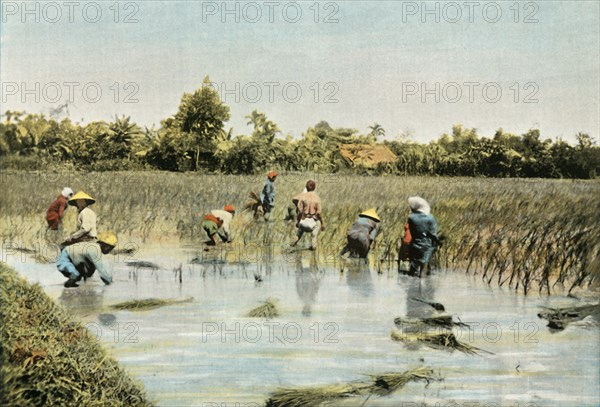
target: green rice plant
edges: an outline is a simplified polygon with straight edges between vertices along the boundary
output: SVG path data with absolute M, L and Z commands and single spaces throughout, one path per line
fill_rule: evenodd
M 284 221 L 293 196 L 303 190 L 306 180 L 313 178 L 317 183 L 316 191 L 322 198 L 325 229 L 319 237 L 320 251 L 328 253 L 338 253 L 345 243 L 347 231 L 360 212 L 369 207 L 376 207 L 382 219 L 377 248 L 372 251 L 378 270 L 393 270 L 404 224 L 409 213 L 406 201 L 410 195 L 421 195 L 430 202 L 441 231 L 447 238 L 432 259 L 431 266 L 479 275 L 484 281 L 528 293 L 532 290 L 549 293 L 590 287 L 600 281 L 600 272 L 593 262 L 600 257 L 600 214 L 595 204 L 600 190 L 600 181 L 463 178 L 413 176 L 366 176 L 310 173 L 281 173 L 275 184 L 277 196 L 270 223 L 254 219 L 254 212 L 238 211 L 231 225 L 234 241 L 242 246 L 243 252 L 269 247 L 281 251 L 294 234 L 294 222 Z M 0 195 L 0 238 L 3 244 L 36 249 L 44 243 L 46 207 L 64 185 L 84 190 L 98 199 L 92 209 L 98 214 L 98 230 L 116 230 L 121 243 L 174 245 L 189 244 L 200 245 L 207 239 L 200 226 L 201 215 L 229 203 L 241 209 L 248 200 L 248 192 L 262 188 L 264 177 L 191 173 L 145 172 L 67 172 L 48 175 L 40 172 L 8 171 L 3 174 L 3 188 L 12 192 Z M 70 207 L 63 222 L 65 234 L 75 230 L 76 210 Z

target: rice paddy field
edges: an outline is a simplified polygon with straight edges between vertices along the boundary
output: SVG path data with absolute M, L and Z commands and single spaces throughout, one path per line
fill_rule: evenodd
M 276 207 L 270 223 L 238 210 L 233 223 L 234 242 L 205 253 L 199 219 L 208 211 L 230 203 L 241 209 L 248 199 L 248 192 L 261 190 L 264 177 L 160 173 L 14 173 L 3 173 L 1 207 L 2 260 L 45 291 L 104 344 L 105 349 L 137 380 L 143 383 L 150 400 L 164 406 L 251 405 L 338 405 L 397 406 L 407 402 L 429 405 L 447 402 L 529 406 L 599 405 L 600 331 L 595 317 L 571 323 L 561 330 L 551 329 L 537 315 L 546 308 L 569 307 L 598 302 L 600 234 L 600 181 L 408 177 L 367 177 L 326 174 L 281 174 L 276 183 Z M 106 257 L 115 281 L 105 287 L 96 275 L 76 289 L 64 289 L 64 277 L 55 269 L 56 238 L 45 233 L 44 211 L 65 185 L 97 198 L 98 231 L 113 229 L 120 239 L 115 254 Z M 446 241 L 434 258 L 432 276 L 421 279 L 398 274 L 395 258 L 408 211 L 406 199 L 417 194 L 428 200 Z M 288 244 L 294 233 L 294 224 L 284 221 L 292 197 L 302 190 L 307 179 L 314 179 L 323 202 L 325 227 L 315 252 L 307 250 L 308 240 L 293 251 Z M 337 257 L 345 240 L 345 233 L 359 212 L 375 206 L 382 220 L 382 230 L 367 262 Z M 76 210 L 68 209 L 64 224 L 65 233 L 75 228 Z M 422 328 L 422 321 L 450 321 L 445 315 L 452 315 L 449 326 Z M 417 331 L 395 324 L 396 319 L 416 322 Z M 415 299 L 444 304 L 444 313 Z

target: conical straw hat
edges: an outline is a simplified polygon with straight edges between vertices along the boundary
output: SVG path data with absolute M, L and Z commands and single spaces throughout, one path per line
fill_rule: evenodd
M 378 222 L 380 222 L 381 221 L 377 213 L 375 208 L 371 208 L 367 210 L 366 210 L 359 215 L 359 216 L 368 217 Z
M 102 242 L 113 247 L 117 245 L 117 237 L 115 233 L 111 231 L 107 231 L 100 233 L 97 239 L 100 242 Z
M 79 191 L 71 197 L 68 201 L 69 205 L 76 206 L 76 202 L 78 199 L 82 199 L 86 200 L 87 204 L 90 205 L 95 204 L 96 200 L 84 192 L 83 191 Z

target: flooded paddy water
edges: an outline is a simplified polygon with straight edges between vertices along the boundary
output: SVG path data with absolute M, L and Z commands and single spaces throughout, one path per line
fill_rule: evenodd
M 460 271 L 441 271 L 422 279 L 400 275 L 395 271 L 383 271 L 354 259 L 333 262 L 307 250 L 271 256 L 269 261 L 205 253 L 186 247 L 146 247 L 132 258 L 156 264 L 159 268 L 133 266 L 122 258 L 108 259 L 115 283 L 105 287 L 96 275 L 76 289 L 64 289 L 64 278 L 52 264 L 13 261 L 9 263 L 32 282 L 39 282 L 47 293 L 79 318 L 121 364 L 144 384 L 149 395 L 161 406 L 262 406 L 270 393 L 278 388 L 343 383 L 366 379 L 365 375 L 398 372 L 421 366 L 431 367 L 444 381 L 411 383 L 390 397 L 368 399 L 366 406 L 398 406 L 410 402 L 428 405 L 447 405 L 451 401 L 463 405 L 559 406 L 572 405 L 598 405 L 600 398 L 600 329 L 575 324 L 560 332 L 551 332 L 537 315 L 542 306 L 572 306 L 580 301 L 564 296 L 527 295 L 485 284 L 479 278 Z M 476 355 L 407 345 L 390 340 L 396 316 L 421 317 L 433 315 L 434 309 L 410 298 L 419 298 L 444 304 L 446 311 L 471 327 L 453 329 L 458 340 L 493 353 Z M 111 309 L 111 305 L 135 299 L 185 299 L 192 296 L 194 300 L 138 312 Z M 269 298 L 278 299 L 280 316 L 272 319 L 250 318 L 245 314 Z M 342 405 L 363 405 L 364 397 L 345 400 Z

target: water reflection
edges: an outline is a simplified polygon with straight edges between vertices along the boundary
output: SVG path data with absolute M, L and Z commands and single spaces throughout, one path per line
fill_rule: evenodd
M 435 288 L 432 279 L 427 277 L 419 278 L 400 276 L 405 281 L 406 289 L 406 316 L 412 318 L 417 317 L 421 318 L 431 316 L 436 312 L 430 305 L 413 300 L 415 298 L 430 302 L 435 302 Z
M 365 259 L 348 259 L 346 262 L 346 280 L 348 285 L 352 291 L 362 296 L 367 297 L 373 293 L 374 289 L 370 268 L 368 263 L 363 260 Z
M 103 298 L 105 291 L 105 286 L 96 286 L 89 284 L 83 284 L 76 289 L 64 289 L 58 300 L 65 308 L 77 315 L 85 315 L 100 310 L 103 306 Z
M 322 275 L 319 271 L 317 264 L 316 256 L 313 254 L 310 259 L 309 266 L 303 267 L 302 256 L 299 252 L 296 258 L 296 290 L 299 297 L 303 304 L 302 315 L 306 316 L 310 316 L 312 312 L 312 307 L 316 301 L 317 296 Z

